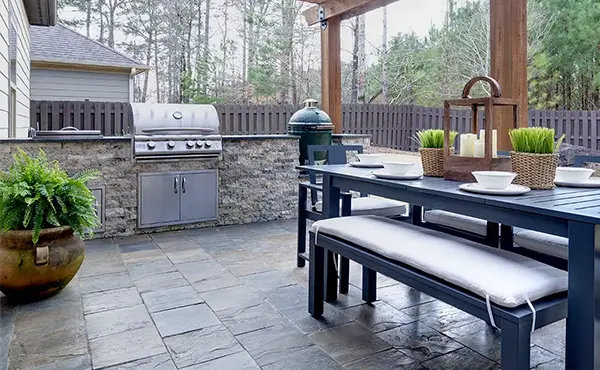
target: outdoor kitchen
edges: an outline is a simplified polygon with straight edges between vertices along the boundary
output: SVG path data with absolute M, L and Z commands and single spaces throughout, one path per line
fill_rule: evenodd
M 42 149 L 51 160 L 56 160 L 71 174 L 92 168 L 101 171 L 101 178 L 89 184 L 96 197 L 101 224 L 94 233 L 94 237 L 111 237 L 168 230 L 248 223 L 295 217 L 298 172 L 295 168 L 299 156 L 298 137 L 282 135 L 252 136 L 220 136 L 219 121 L 213 107 L 208 105 L 182 105 L 134 104 L 134 136 L 104 137 L 98 132 L 67 130 L 56 132 L 37 132 L 33 138 L 0 139 L 0 169 L 7 169 L 15 152 L 20 148 L 32 155 Z

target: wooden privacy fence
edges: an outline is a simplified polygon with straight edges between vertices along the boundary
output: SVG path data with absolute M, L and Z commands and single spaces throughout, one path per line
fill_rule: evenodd
M 418 106 L 369 104 L 343 104 L 343 125 L 345 134 L 371 134 L 373 145 L 403 150 L 417 150 L 417 145 L 412 138 L 418 130 L 433 128 L 442 128 L 443 108 L 431 108 Z M 31 101 L 31 126 L 43 130 L 57 130 L 67 126 L 88 130 L 99 130 L 106 136 L 130 134 L 132 127 L 132 119 L 131 108 L 128 103 L 73 101 Z M 220 104 L 215 106 L 219 115 L 222 135 L 282 134 L 287 133 L 287 125 L 292 115 L 301 106 L 291 105 L 234 105 Z M 555 128 L 558 136 L 566 134 L 565 142 L 594 149 L 600 149 L 600 111 L 549 111 L 529 110 L 528 121 L 529 126 L 541 126 Z M 451 110 L 452 128 L 462 133 L 468 132 L 471 118 L 471 110 Z M 480 112 L 479 121 L 481 127 L 484 117 Z
M 128 103 L 112 102 L 76 101 L 30 101 L 30 119 L 31 127 L 41 130 L 58 130 L 70 126 L 75 127 L 81 130 L 100 130 L 104 136 L 119 136 L 127 134 L 131 132 L 132 117 L 131 108 Z

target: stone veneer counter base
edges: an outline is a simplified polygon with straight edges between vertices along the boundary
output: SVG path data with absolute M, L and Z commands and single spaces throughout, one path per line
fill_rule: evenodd
M 98 169 L 102 174 L 102 178 L 90 183 L 90 187 L 105 186 L 105 223 L 103 232 L 97 233 L 94 237 L 110 237 L 162 231 L 258 222 L 296 217 L 298 173 L 295 168 L 298 164 L 299 150 L 297 137 L 282 135 L 267 136 L 224 136 L 222 159 L 190 159 L 174 161 L 143 162 L 132 159 L 131 139 L 125 138 L 108 138 L 104 140 L 74 140 L 60 141 L 21 139 L 10 139 L 0 140 L 0 170 L 6 170 L 12 161 L 12 155 L 19 147 L 30 154 L 35 154 L 42 148 L 50 160 L 57 160 L 66 171 L 72 174 L 88 169 Z M 219 169 L 219 189 L 218 220 L 209 222 L 137 230 L 137 173 L 172 171 L 190 171 L 204 169 Z

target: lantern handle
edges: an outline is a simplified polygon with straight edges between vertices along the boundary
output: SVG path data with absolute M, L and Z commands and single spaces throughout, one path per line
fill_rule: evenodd
M 496 80 L 491 77 L 487 76 L 477 76 L 469 80 L 463 89 L 462 96 L 463 99 L 471 99 L 470 93 L 473 86 L 478 82 L 483 81 L 487 82 L 490 86 L 492 90 L 491 96 L 498 98 L 502 97 L 501 96 L 501 88 L 499 84 Z

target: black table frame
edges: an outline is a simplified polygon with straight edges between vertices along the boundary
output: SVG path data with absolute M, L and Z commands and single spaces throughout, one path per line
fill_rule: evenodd
M 321 166 L 299 166 L 305 170 L 312 170 L 323 175 L 323 218 L 339 217 L 339 199 L 341 191 L 356 191 L 402 201 L 422 207 L 444 210 L 512 226 L 524 228 L 569 238 L 569 253 L 568 268 L 569 272 L 568 311 L 566 339 L 566 368 L 570 370 L 600 369 L 600 189 L 558 188 L 553 190 L 535 191 L 519 196 L 494 196 L 473 194 L 458 190 L 459 183 L 436 178 L 426 178 L 414 181 L 398 181 L 378 179 L 371 175 L 371 170 L 341 165 L 325 165 Z M 326 277 L 334 274 L 333 256 L 328 254 L 325 264 L 326 283 L 324 300 L 329 301 L 336 297 L 337 281 Z

